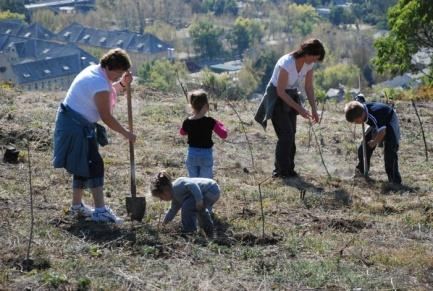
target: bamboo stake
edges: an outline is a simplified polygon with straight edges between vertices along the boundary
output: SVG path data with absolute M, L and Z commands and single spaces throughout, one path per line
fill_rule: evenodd
M 322 163 L 326 171 L 328 178 L 331 178 L 331 176 L 328 170 L 324 160 L 321 148 L 319 143 L 317 139 L 317 135 L 316 134 L 313 126 L 311 126 L 312 132 L 314 136 L 316 145 L 318 149 L 318 151 L 320 155 Z
M 33 238 L 34 219 L 33 202 L 33 198 L 32 177 L 31 163 L 30 148 L 30 143 L 28 140 L 27 144 L 28 160 L 28 164 L 29 184 L 30 204 L 30 213 L 31 217 L 30 230 L 29 239 L 27 248 L 26 259 L 26 263 L 28 269 L 30 266 L 30 256 L 31 246 Z
M 415 103 L 414 100 L 411 100 L 413 106 L 417 117 L 419 122 L 422 134 L 424 144 L 425 148 L 425 151 L 426 161 L 428 161 L 428 152 L 426 140 L 424 131 L 422 122 L 420 117 Z

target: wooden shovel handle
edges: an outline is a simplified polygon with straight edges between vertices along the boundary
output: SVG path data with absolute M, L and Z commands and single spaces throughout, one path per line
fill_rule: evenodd
M 364 173 L 363 173 L 366 178 L 368 176 L 368 172 L 367 157 L 367 144 L 366 139 L 365 126 L 363 122 L 362 125 L 362 138 L 363 138 L 362 142 L 363 160 L 363 165 Z
M 131 182 L 130 180 L 131 188 L 131 194 L 134 199 L 136 196 L 136 191 L 135 170 L 135 161 L 134 146 L 133 142 L 129 141 L 130 162 Z M 130 132 L 133 133 L 133 121 L 132 112 L 131 91 L 131 87 L 129 83 L 126 87 L 127 102 L 128 118 L 128 127 Z

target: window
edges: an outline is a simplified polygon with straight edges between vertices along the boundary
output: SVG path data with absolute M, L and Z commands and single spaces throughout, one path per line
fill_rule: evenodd
M 144 47 L 144 43 L 141 43 L 137 45 L 138 50 L 139 49 L 142 49 Z
M 72 33 L 68 31 L 66 32 L 62 35 L 66 38 L 70 36 L 71 34 Z
M 118 46 L 122 46 L 123 44 L 123 40 L 118 40 L 116 44 Z
M 48 69 L 44 69 L 44 73 L 46 74 L 50 74 L 52 72 Z
M 90 35 L 88 34 L 86 34 L 83 38 L 83 40 L 87 41 L 88 40 L 90 39 Z
M 45 54 L 49 52 L 51 50 L 48 48 L 43 50 L 43 54 Z
M 25 78 L 29 78 L 31 75 L 27 73 L 23 73 L 23 77 Z
M 6 30 L 5 34 L 9 34 L 11 31 L 11 29 L 7 29 L 9 30 Z
M 70 69 L 70 67 L 66 65 L 63 65 L 62 67 L 64 71 L 69 71 Z
M 32 33 L 28 32 L 23 36 L 25 37 L 29 37 L 32 35 L 30 34 Z
M 106 37 L 102 37 L 99 41 L 101 42 L 99 43 L 104 43 L 106 41 Z

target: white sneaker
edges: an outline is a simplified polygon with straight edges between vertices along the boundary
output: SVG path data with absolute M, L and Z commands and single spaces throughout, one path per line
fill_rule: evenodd
M 69 214 L 74 217 L 83 218 L 87 218 L 91 217 L 94 211 L 94 209 L 88 206 L 83 203 L 82 203 L 77 207 L 75 206 L 71 206 L 69 209 Z
M 94 211 L 92 216 L 92 220 L 96 222 L 109 222 L 117 224 L 121 224 L 123 223 L 123 219 L 120 218 L 116 216 L 116 215 L 110 208 L 106 206 L 105 209 L 105 211 L 100 212 Z

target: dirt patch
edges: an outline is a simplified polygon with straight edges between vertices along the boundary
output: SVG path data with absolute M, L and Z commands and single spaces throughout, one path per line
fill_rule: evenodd
M 70 221 L 66 219 L 54 219 L 49 223 L 83 240 L 101 244 L 108 247 L 124 246 L 130 244 L 134 244 L 136 241 L 136 233 L 132 231 L 124 230 L 113 224 L 99 223 L 90 221 L 82 220 L 72 220 Z
M 321 219 L 314 221 L 317 223 L 313 226 L 313 230 L 320 232 L 320 233 L 327 229 L 333 229 L 341 232 L 348 233 L 359 233 L 362 229 L 371 227 L 371 224 L 358 220 L 348 220 L 340 218 L 332 218 L 334 219 L 329 219 L 321 220 Z
M 245 233 L 240 233 L 234 234 L 233 238 L 234 238 L 236 242 L 242 245 L 252 246 L 257 245 L 274 245 L 278 243 L 278 242 L 282 240 L 282 237 L 275 234 L 262 236 L 257 236 L 251 233 L 247 232 Z
M 361 231 L 362 229 L 370 227 L 370 225 L 362 221 L 356 220 L 336 219 L 331 219 L 331 220 L 328 224 L 328 228 L 331 228 L 342 232 L 351 233 L 357 233 Z

